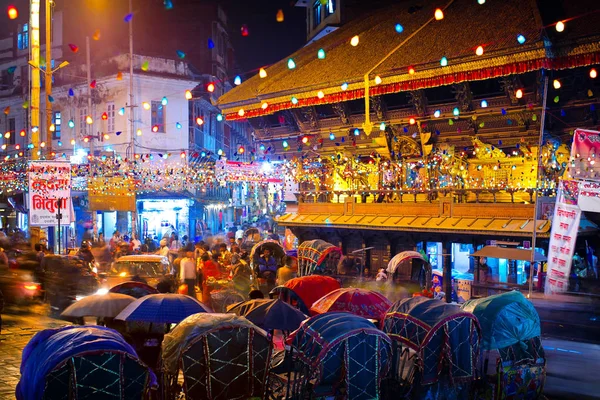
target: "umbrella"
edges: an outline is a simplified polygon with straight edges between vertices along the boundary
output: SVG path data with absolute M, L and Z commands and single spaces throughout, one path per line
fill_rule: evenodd
M 105 294 L 98 294 L 85 297 L 71 305 L 62 312 L 61 316 L 66 317 L 83 317 L 90 316 L 102 318 L 113 318 L 118 315 L 121 311 L 131 303 L 135 301 L 134 297 L 122 294 L 114 293 L 109 293 Z
M 324 296 L 315 302 L 311 308 L 311 312 L 318 314 L 322 314 L 328 312 L 345 311 L 369 319 L 380 320 L 384 318 L 387 311 L 392 304 L 388 299 L 378 292 L 357 288 L 340 288 Z
M 128 281 L 116 285 L 110 288 L 109 292 L 114 293 L 119 293 L 131 296 L 137 299 L 145 296 L 151 294 L 155 294 L 159 293 L 157 289 L 142 282 L 132 281 Z
M 187 295 L 171 294 L 151 294 L 136 300 L 129 305 L 114 319 L 128 321 L 141 321 L 155 323 L 178 323 L 189 316 L 197 313 L 212 312 L 209 308 L 197 300 Z
M 269 299 L 256 299 L 243 302 L 229 307 L 227 311 L 244 317 L 256 325 L 264 329 L 269 330 L 277 329 L 284 331 L 292 331 L 298 329 L 301 323 L 308 317 L 297 309 L 284 301 L 277 299 L 273 300 Z

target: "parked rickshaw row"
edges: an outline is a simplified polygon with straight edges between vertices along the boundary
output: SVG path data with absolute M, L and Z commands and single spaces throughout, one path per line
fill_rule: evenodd
M 529 301 L 516 291 L 468 302 L 461 307 L 421 296 L 403 299 L 392 303 L 378 292 L 356 288 L 341 288 L 338 280 L 328 276 L 310 275 L 292 279 L 271 291 L 271 299 L 257 299 L 228 305 L 225 313 L 215 313 L 207 306 L 189 296 L 153 293 L 141 283 L 122 284 L 105 295 L 90 296 L 65 309 L 64 316 L 96 316 L 104 326 L 74 326 L 39 332 L 23 351 L 22 378 L 17 389 L 17 399 L 91 398 L 104 399 L 184 398 L 191 399 L 305 399 L 309 398 L 360 399 L 535 399 L 541 395 L 545 376 L 545 358 L 541 344 L 539 316 Z M 121 294 L 128 285 L 140 290 L 128 292 L 140 298 Z

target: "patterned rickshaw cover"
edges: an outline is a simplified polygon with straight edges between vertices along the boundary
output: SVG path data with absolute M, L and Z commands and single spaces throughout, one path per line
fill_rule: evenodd
M 337 312 L 332 312 L 312 317 L 307 320 L 287 338 L 287 343 L 295 348 L 294 355 L 309 368 L 310 378 L 316 378 L 315 386 L 330 387 L 333 391 L 342 384 L 346 386 L 346 394 L 345 398 L 359 400 L 368 400 L 381 398 L 380 389 L 381 380 L 387 373 L 390 367 L 392 350 L 390 338 L 367 319 L 349 313 Z
M 342 250 L 332 244 L 319 239 L 316 240 L 306 241 L 300 244 L 298 248 L 298 276 L 304 276 L 313 274 L 317 268 L 322 264 L 325 259 L 330 253 L 335 252 L 342 254 Z
M 479 323 L 474 315 L 463 311 L 456 305 L 448 304 L 438 300 L 421 297 L 399 300 L 389 310 L 382 324 L 383 331 L 387 333 L 392 340 L 396 340 L 418 353 L 423 373 L 421 384 L 429 384 L 437 382 L 443 369 L 445 362 L 449 367 L 449 378 L 454 381 L 468 381 L 474 379 L 477 374 L 477 364 L 479 353 L 480 331 Z
M 190 316 L 181 322 L 171 333 L 166 335 L 163 344 L 163 362 L 165 373 L 176 380 L 179 369 L 184 371 L 184 387 L 187 398 L 235 399 L 240 398 L 264 397 L 272 351 L 272 343 L 265 331 L 259 328 L 243 317 L 232 314 L 208 314 L 203 313 Z
M 322 297 L 340 288 L 341 286 L 337 280 L 328 276 L 314 275 L 310 275 L 291 279 L 284 284 L 284 287 L 292 290 L 302 301 L 306 309 L 300 308 L 305 314 L 309 314 L 309 311 L 313 304 Z
M 43 399 L 46 377 L 58 366 L 70 358 L 85 354 L 99 353 L 99 352 L 131 355 L 133 359 L 138 359 L 136 352 L 125 340 L 122 335 L 113 329 L 97 326 L 68 326 L 56 329 L 48 329 L 38 332 L 28 343 L 22 352 L 21 373 L 21 378 L 16 390 L 16 399 Z M 157 382 L 155 375 L 148 369 L 150 384 L 154 386 Z M 121 371 L 115 371 L 118 380 Z

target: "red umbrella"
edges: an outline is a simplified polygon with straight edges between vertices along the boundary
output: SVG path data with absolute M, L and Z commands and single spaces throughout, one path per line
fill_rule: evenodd
M 388 299 L 378 292 L 357 288 L 340 288 L 324 296 L 315 302 L 310 310 L 312 313 L 319 314 L 331 312 L 345 311 L 369 319 L 380 320 L 384 318 L 387 311 L 392 304 Z
M 309 310 L 313 303 L 325 295 L 341 287 L 340 283 L 336 279 L 326 276 L 314 275 L 310 275 L 291 279 L 286 282 L 284 286 L 294 291 L 304 303 Z

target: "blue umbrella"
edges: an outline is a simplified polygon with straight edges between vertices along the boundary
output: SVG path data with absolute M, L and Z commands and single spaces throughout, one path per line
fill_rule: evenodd
M 141 321 L 153 323 L 178 323 L 189 316 L 197 313 L 212 312 L 209 308 L 197 300 L 187 295 L 173 294 L 151 294 L 138 299 L 127 306 L 115 319 L 127 321 Z

